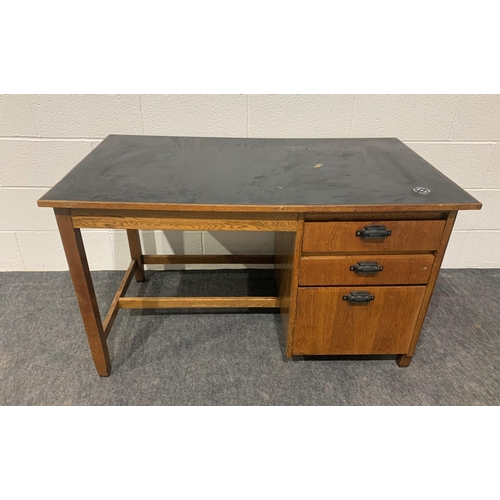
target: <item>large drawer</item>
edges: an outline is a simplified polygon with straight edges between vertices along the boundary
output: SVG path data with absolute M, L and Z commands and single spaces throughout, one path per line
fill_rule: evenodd
M 317 288 L 311 287 L 299 288 L 298 293 L 297 312 L 293 344 L 293 355 L 335 355 L 364 354 L 401 354 L 407 352 L 421 306 L 425 290 L 425 286 L 401 286 L 397 287 L 329 287 Z M 366 304 L 352 303 L 343 298 L 351 296 L 353 292 L 366 292 L 375 298 Z
M 431 220 L 419 221 L 377 221 L 355 222 L 305 222 L 304 227 L 303 245 L 302 252 L 307 253 L 337 253 L 360 252 L 373 253 L 386 252 L 433 251 L 438 249 L 445 224 L 445 220 Z M 376 230 L 373 226 L 381 226 L 385 229 Z
M 435 256 L 431 254 L 415 254 L 413 255 L 376 255 L 324 256 L 311 256 L 301 258 L 299 285 L 304 286 L 347 285 L 385 285 L 424 284 L 428 282 Z

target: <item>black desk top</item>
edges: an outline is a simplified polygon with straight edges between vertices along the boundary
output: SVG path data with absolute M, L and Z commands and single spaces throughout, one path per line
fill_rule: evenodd
M 417 210 L 436 209 L 480 209 L 480 203 L 396 138 L 353 139 L 254 139 L 167 137 L 110 135 L 38 201 L 40 206 L 75 208 L 116 208 L 195 209 L 204 206 L 230 206 L 236 211 L 253 210 L 267 206 L 273 211 L 291 211 L 304 206 L 306 210 L 323 211 L 324 206 L 367 206 L 371 207 L 408 205 Z M 429 194 L 417 193 L 413 188 L 428 188 Z

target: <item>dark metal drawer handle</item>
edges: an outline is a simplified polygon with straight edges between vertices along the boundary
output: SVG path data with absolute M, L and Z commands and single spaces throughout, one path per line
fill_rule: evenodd
M 358 292 L 351 292 L 347 295 L 343 295 L 343 300 L 345 300 L 349 302 L 349 303 L 358 304 L 366 304 L 374 300 L 375 298 L 376 297 L 368 292 L 360 291 Z
M 386 229 L 385 225 L 369 225 L 371 226 L 366 226 L 361 230 L 356 230 L 356 236 L 365 239 L 382 239 L 387 237 L 391 235 L 393 231 Z
M 359 261 L 356 265 L 350 266 L 350 270 L 358 274 L 375 274 L 383 270 L 383 266 L 379 266 L 377 261 Z

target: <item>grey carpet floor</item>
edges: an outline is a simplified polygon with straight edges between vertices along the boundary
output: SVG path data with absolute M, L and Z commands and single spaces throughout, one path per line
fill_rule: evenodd
M 393 357 L 369 358 L 346 358 L 338 357 L 286 360 L 280 338 L 281 319 L 275 310 L 121 310 L 108 340 L 113 367 L 111 377 L 99 378 L 94 369 L 68 272 L 0 273 L 0 404 L 5 405 L 499 405 L 500 398 L 500 270 L 442 270 L 416 352 L 409 369 L 398 368 Z M 272 270 L 232 270 L 228 271 L 182 271 L 148 272 L 149 281 L 141 284 L 133 283 L 127 295 L 274 295 L 275 288 Z M 92 273 L 102 314 L 106 313 L 123 273 L 108 271 Z

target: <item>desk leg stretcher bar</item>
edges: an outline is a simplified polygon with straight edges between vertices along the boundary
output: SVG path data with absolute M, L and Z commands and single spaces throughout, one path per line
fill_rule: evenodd
M 279 298 L 270 296 L 268 297 L 131 297 L 124 297 L 134 274 L 138 267 L 137 260 L 132 260 L 117 291 L 103 324 L 104 333 L 105 339 L 109 335 L 112 325 L 119 309 L 156 308 L 253 308 L 275 308 L 279 307 Z M 170 256 L 158 256 L 167 258 Z

